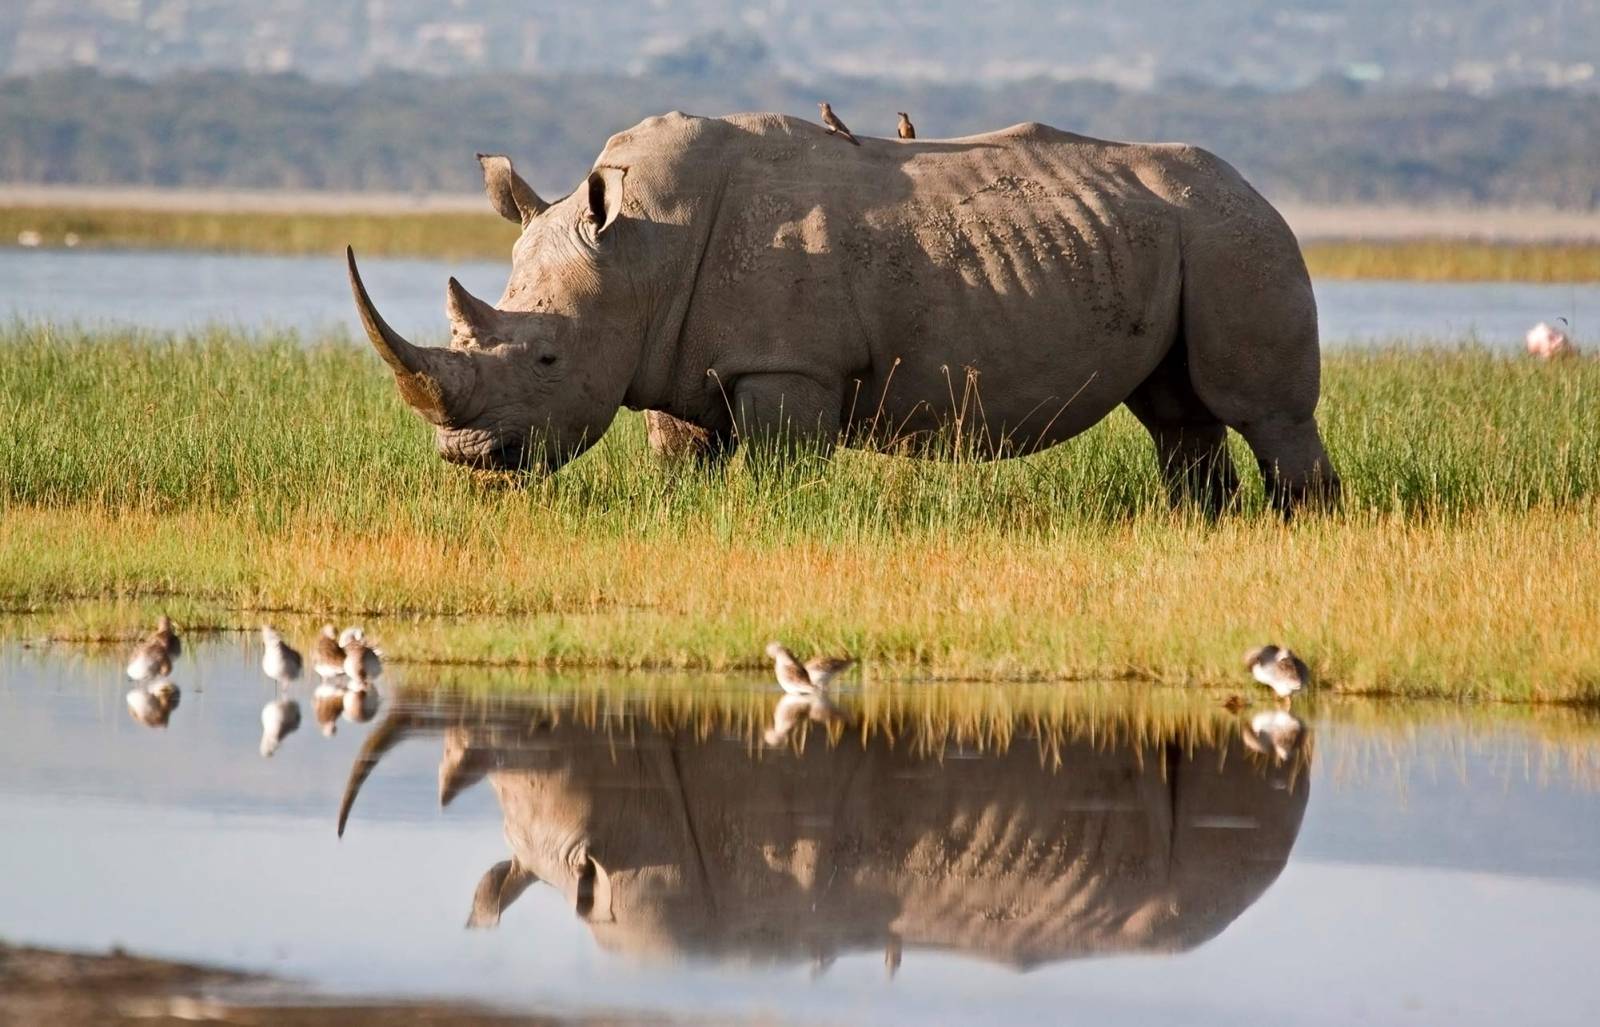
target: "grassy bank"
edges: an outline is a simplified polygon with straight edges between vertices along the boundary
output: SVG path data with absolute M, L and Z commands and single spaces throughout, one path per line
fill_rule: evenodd
M 1070 444 L 1027 460 L 988 464 L 915 461 L 846 452 L 815 476 L 710 475 L 659 468 L 647 455 L 638 418 L 625 414 L 600 446 L 558 476 L 513 492 L 443 465 L 369 353 L 342 344 L 297 348 L 286 339 L 147 340 L 13 327 L 0 340 L 0 602 L 13 612 L 90 599 L 55 627 L 76 634 L 122 630 L 162 607 L 191 623 L 250 625 L 264 611 L 306 625 L 333 611 L 406 618 L 389 648 L 405 658 L 562 666 L 730 668 L 755 665 L 767 637 L 862 654 L 872 677 L 1139 678 L 1182 684 L 1239 682 L 1241 649 L 1274 638 L 1301 647 L 1330 687 L 1349 692 L 1600 701 L 1600 592 L 1591 583 L 1600 552 L 1600 360 L 1544 365 L 1471 351 L 1349 353 L 1328 358 L 1323 415 L 1330 447 L 1348 486 L 1344 513 L 1285 527 L 1265 512 L 1255 479 L 1240 512 L 1213 526 L 1167 512 L 1143 430 L 1120 413 Z
M 0 209 L 0 243 L 10 245 L 25 231 L 39 232 L 44 245 L 61 246 L 69 234 L 76 236 L 78 245 L 95 248 L 172 249 L 300 255 L 339 254 L 348 243 L 365 255 L 422 256 L 446 259 L 507 259 L 518 230 L 493 213 L 433 212 L 398 215 L 307 213 L 181 211 L 16 207 Z
M 178 211 L 95 209 L 48 207 L 0 207 L 0 243 L 9 244 L 25 231 L 39 232 L 45 245 L 61 246 L 70 232 L 83 247 L 168 248 L 234 252 L 334 255 L 351 243 L 361 254 L 466 259 L 505 260 L 516 237 L 516 229 L 492 213 L 448 212 L 402 214 Z M 1496 243 L 1459 239 L 1374 241 L 1352 240 L 1313 240 L 1304 247 L 1311 274 L 1322 279 L 1385 279 L 1431 281 L 1520 281 L 1554 283 L 1600 282 L 1600 243 Z

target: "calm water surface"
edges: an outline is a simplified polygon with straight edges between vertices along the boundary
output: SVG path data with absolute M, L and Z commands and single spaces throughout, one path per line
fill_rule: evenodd
M 216 323 L 256 328 L 269 325 L 312 333 L 341 328 L 360 337 L 342 260 L 331 258 L 220 255 L 180 252 L 0 249 L 0 315 L 89 325 L 113 323 L 178 330 Z M 1472 336 L 1489 346 L 1521 347 L 1524 334 L 1537 321 L 1567 316 L 1579 340 L 1600 338 L 1600 286 L 1505 283 L 1434 284 L 1406 282 L 1326 281 L 1316 283 L 1322 338 L 1328 345 L 1396 339 L 1459 341 Z M 361 261 L 368 288 L 387 319 L 405 335 L 443 336 L 445 280 L 453 273 L 474 293 L 492 301 L 499 297 L 508 276 L 508 263 L 368 259 Z
M 834 708 L 780 707 L 778 693 L 757 682 L 706 691 L 706 708 L 744 710 L 746 719 L 607 692 L 603 700 L 452 700 L 391 678 L 375 719 L 320 733 L 306 685 L 296 686 L 304 721 L 269 760 L 259 755 L 262 705 L 274 699 L 253 638 L 190 645 L 175 674 L 182 698 L 163 729 L 130 718 L 117 653 L 0 645 L 0 937 L 55 946 L 109 946 L 271 972 L 334 994 L 455 997 L 520 1009 L 565 1012 L 620 1010 L 802 1022 L 983 1023 L 1597 1023 L 1600 979 L 1592 970 L 1600 926 L 1600 820 L 1594 776 L 1600 728 L 1570 725 L 1553 750 L 1527 726 L 1287 715 L 1261 704 L 1237 719 L 1206 712 L 1216 729 L 1150 729 L 1132 743 L 1112 711 L 1045 740 L 1018 722 L 1007 747 L 978 747 L 946 736 L 933 718 L 888 737 L 848 691 Z M 342 799 L 351 812 L 343 838 L 335 832 Z

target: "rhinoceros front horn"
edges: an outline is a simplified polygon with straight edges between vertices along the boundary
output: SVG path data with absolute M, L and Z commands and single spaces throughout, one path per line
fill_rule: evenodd
M 393 372 L 402 397 L 422 416 L 434 425 L 448 425 L 475 383 L 476 368 L 467 355 L 447 350 L 419 347 L 410 343 L 390 327 L 377 311 L 368 294 L 360 275 L 352 248 L 347 247 L 347 260 L 350 283 L 362 323 L 376 351 Z

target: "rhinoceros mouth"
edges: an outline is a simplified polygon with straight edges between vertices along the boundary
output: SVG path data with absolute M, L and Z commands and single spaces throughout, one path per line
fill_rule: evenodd
M 529 451 L 525 441 L 515 438 L 497 439 L 491 436 L 467 442 L 441 434 L 437 448 L 440 457 L 450 463 L 476 470 L 503 472 L 525 472 L 532 469 L 529 465 Z

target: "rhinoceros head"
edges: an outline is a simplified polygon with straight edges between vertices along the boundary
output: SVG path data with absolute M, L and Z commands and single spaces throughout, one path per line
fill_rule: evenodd
M 553 203 L 546 203 L 515 173 L 506 157 L 480 155 L 488 196 L 497 211 L 524 227 L 513 253 L 513 275 L 498 306 L 474 297 L 452 277 L 446 290 L 451 336 L 448 348 L 416 347 L 390 328 L 376 310 L 360 278 L 353 252 L 347 254 L 352 288 L 363 323 L 375 349 L 393 371 L 402 398 L 435 427 L 437 452 L 448 461 L 490 470 L 554 469 L 582 452 L 603 434 L 621 403 L 636 362 L 642 332 L 626 299 L 627 289 L 614 243 L 621 208 L 624 168 L 597 168 L 577 191 Z

